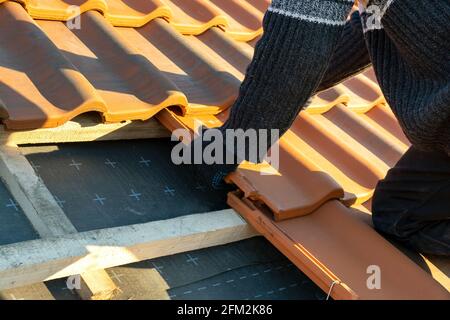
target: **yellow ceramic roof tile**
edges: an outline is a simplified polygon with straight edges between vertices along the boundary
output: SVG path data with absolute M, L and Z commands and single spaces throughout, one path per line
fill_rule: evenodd
M 246 67 L 251 60 L 253 49 L 247 43 L 234 41 L 218 28 L 212 28 L 198 37 L 183 36 L 163 19 L 157 19 L 141 28 L 123 28 L 113 27 L 99 12 L 91 11 L 82 14 L 80 19 L 83 29 L 71 29 L 63 22 L 40 20 L 33 21 L 18 4 L 10 3 L 9 7 L 13 6 L 27 19 L 40 28 L 42 35 L 60 55 L 70 62 L 77 71 L 82 74 L 95 90 L 95 94 L 106 106 L 102 108 L 91 106 L 82 110 L 101 112 L 106 121 L 117 121 L 139 119 L 145 119 L 152 116 L 162 108 L 170 106 L 180 106 L 185 113 L 192 114 L 218 113 L 232 105 L 237 95 L 240 83 L 244 76 Z M 75 112 L 44 114 L 40 118 L 49 118 L 45 122 L 41 120 L 37 121 L 35 112 L 41 114 L 41 109 L 46 108 L 43 102 L 39 104 L 27 104 L 28 112 L 22 112 L 22 123 L 5 121 L 9 128 L 30 128 L 44 126 L 56 126 L 71 118 Z M 8 46 L 2 50 L 9 50 L 8 55 L 16 56 L 20 48 Z M 9 29 L 17 21 L 10 20 L 3 22 L 10 24 Z M 29 43 L 38 42 L 38 38 L 30 39 Z M 15 67 L 10 65 L 9 71 L 14 73 Z M 42 83 L 38 83 L 37 91 L 41 91 Z M 7 114 L 6 106 L 2 113 Z M 23 92 L 28 93 L 26 85 Z M 29 83 L 30 88 L 36 84 Z
M 81 29 L 69 29 L 66 23 L 44 19 L 67 20 L 67 2 L 60 0 L 23 0 L 29 13 L 44 20 L 34 21 L 18 3 L 7 2 L 0 5 L 0 29 L 9 31 L 0 34 L 0 115 L 8 127 L 16 129 L 58 125 L 83 112 L 94 111 L 101 113 L 106 121 L 146 119 L 155 115 L 169 129 L 183 128 L 194 129 L 194 121 L 200 121 L 208 127 L 220 126 L 226 119 L 252 56 L 255 44 L 261 34 L 261 19 L 270 0 L 198 0 L 189 2 L 178 0 L 74 1 L 69 4 L 81 5 Z M 372 230 L 361 226 L 355 212 L 343 207 L 363 203 L 368 206 L 376 183 L 408 148 L 409 144 L 392 112 L 385 102 L 372 69 L 365 73 L 317 95 L 280 142 L 280 168 L 276 172 L 266 164 L 256 165 L 245 162 L 230 178 L 244 193 L 231 196 L 230 203 L 323 289 L 328 290 L 333 281 L 338 281 L 333 293 L 335 297 L 357 298 L 442 297 L 442 291 L 408 263 Z M 393 273 L 388 273 L 389 285 L 378 295 L 364 289 L 359 281 L 362 276 L 361 266 L 368 262 L 367 250 L 374 252 L 386 268 L 403 268 L 426 289 L 422 293 L 404 285 L 406 277 L 395 278 Z M 317 241 L 319 233 L 329 237 L 328 241 Z M 275 222 L 267 216 L 271 215 L 284 222 Z M 201 34 L 197 36 L 184 36 L 180 33 Z M 364 243 L 355 243 L 354 239 L 364 239 Z M 261 169 L 271 174 L 262 176 Z
M 279 158 L 280 158 L 278 170 L 274 171 L 268 164 L 259 164 L 245 163 L 241 164 L 237 171 L 231 175 L 228 179 L 238 186 L 245 194 L 245 197 L 257 201 L 261 201 L 271 209 L 275 220 L 284 220 L 296 217 L 307 215 L 312 213 L 324 203 L 332 199 L 341 199 L 344 195 L 342 188 L 325 172 L 321 171 L 314 163 L 305 158 L 299 157 L 294 148 L 285 139 L 281 139 L 280 143 Z
M 353 136 L 325 117 L 325 115 L 310 115 L 306 113 L 302 113 L 291 128 L 293 144 L 303 155 L 311 160 L 315 163 L 323 170 L 332 176 L 343 186 L 344 190 L 348 193 L 349 201 L 363 202 L 372 196 L 372 191 L 379 179 L 383 178 L 389 168 L 387 164 L 371 151 L 365 147 L 364 142 L 370 141 L 363 141 L 361 143 Z M 339 180 L 343 173 L 345 180 Z
M 243 0 L 247 2 L 262 13 L 264 14 L 271 3 L 271 0 Z
M 342 105 L 338 105 L 323 114 L 322 121 L 326 118 L 325 125 L 330 122 L 351 136 L 373 154 L 377 156 L 381 160 L 389 167 L 391 167 L 395 165 L 408 148 L 403 142 L 368 117 L 364 114 L 357 114 L 347 107 Z
M 258 231 L 262 234 L 325 292 L 330 292 L 334 299 L 441 299 L 446 300 L 450 298 L 449 292 L 412 261 L 369 226 L 355 217 L 354 209 L 347 208 L 335 200 L 329 201 L 309 215 L 279 222 L 273 221 L 267 208 L 251 201 L 238 192 L 229 194 L 228 203 L 236 210 Z M 368 268 L 373 265 L 378 266 L 382 271 L 382 285 L 380 289 L 374 290 L 367 286 Z
M 276 171 L 266 163 L 260 164 L 253 164 L 245 161 L 235 173 L 231 175 L 228 179 L 237 185 L 240 189 L 244 191 L 247 198 L 264 202 L 272 210 L 276 221 L 309 214 L 329 200 L 343 198 L 344 193 L 341 187 L 325 172 L 308 159 L 300 156 L 295 148 L 285 136 L 280 142 L 279 167 Z M 165 110 L 156 116 L 164 125 L 172 131 L 179 128 L 195 130 L 195 121 L 199 121 L 203 125 L 207 127 L 219 127 L 225 119 L 210 115 L 198 116 L 182 116 L 168 110 Z
M 228 23 L 227 17 L 216 7 L 208 0 L 192 0 L 188 1 L 184 0 L 164 0 L 173 13 L 170 22 L 178 32 L 185 34 L 198 35 L 215 26 L 227 27 Z
M 373 107 L 381 104 L 386 103 L 386 101 L 380 88 L 378 84 L 369 77 L 367 76 L 372 72 L 372 68 L 371 68 L 363 74 L 357 75 L 349 79 L 338 86 L 339 87 L 346 87 L 342 89 L 349 95 L 349 99 L 346 103 L 349 108 L 353 109 L 358 112 L 366 112 Z
M 148 0 L 144 1 L 138 0 L 75 0 L 71 1 L 59 0 L 14 0 L 23 4 L 28 12 L 33 18 L 40 19 L 44 19 L 62 21 L 66 21 L 90 10 L 100 11 L 113 25 L 119 26 L 138 27 L 158 17 L 165 17 L 170 18 L 172 13 L 169 7 L 159 0 Z
M 38 21 L 40 27 L 66 57 L 89 81 L 106 103 L 108 109 L 102 113 L 106 121 L 121 121 L 125 119 L 148 119 L 167 106 L 176 105 L 187 105 L 186 97 L 159 69 L 146 59 L 118 32 L 119 28 L 113 28 L 99 13 L 92 10 L 81 15 L 82 29 L 69 30 L 64 23 L 48 21 Z
M 258 10 L 246 1 L 238 0 L 209 0 L 215 5 L 228 17 L 228 26 L 224 30 L 233 38 L 240 41 L 250 41 L 262 34 L 263 30 L 262 25 L 263 13 Z
M 406 150 L 407 146 L 389 132 L 385 130 L 379 130 L 379 124 L 366 121 L 367 115 L 359 114 L 342 105 L 337 105 L 324 113 L 318 114 L 303 112 L 281 140 L 284 152 L 282 157 L 288 157 L 297 161 L 286 160 L 286 163 L 290 163 L 290 172 L 284 176 L 296 176 L 295 169 L 308 163 L 313 163 L 316 171 L 327 173 L 332 179 L 344 189 L 345 193 L 343 200 L 346 205 L 362 203 L 371 198 L 375 187 L 379 179 L 384 178 L 389 168 L 394 165 Z M 163 123 L 172 130 L 179 127 L 194 130 L 194 121 L 199 121 L 207 127 L 219 127 L 227 117 L 225 112 L 216 116 L 209 115 L 199 116 L 182 116 L 170 111 L 165 111 L 157 116 Z M 259 190 L 259 194 L 269 193 L 268 189 L 264 191 Z M 269 205 L 275 212 L 274 205 Z M 299 191 L 302 187 L 295 186 Z M 281 206 L 283 201 L 278 202 Z M 291 197 L 296 198 L 292 193 Z
M 169 6 L 168 6 L 161 0 L 104 0 L 107 5 L 107 10 L 104 14 L 108 21 L 115 26 L 138 27 L 142 26 L 154 19 L 164 17 L 170 19 L 172 18 L 173 14 Z
M 320 114 L 324 113 L 328 111 L 335 106 L 339 104 L 348 103 L 350 99 L 348 94 L 343 86 L 336 86 L 319 93 L 312 98 L 311 102 L 305 110 L 310 114 Z
M 450 259 L 448 258 L 428 255 L 428 256 L 421 254 L 396 242 L 393 244 L 420 267 L 428 273 L 434 279 L 442 285 L 446 290 L 450 292 Z M 356 205 L 351 207 L 357 210 L 352 210 L 351 214 L 354 218 L 359 220 L 371 227 L 373 227 L 372 214 L 369 208 L 371 208 L 371 201 L 362 205 Z
M 167 18 L 180 33 L 198 35 L 215 26 L 222 26 L 230 36 L 241 41 L 248 41 L 254 39 L 262 33 L 262 21 L 264 7 L 268 7 L 267 1 L 263 0 L 251 1 L 229 0 L 144 0 L 75 0 L 71 1 L 59 0 L 11 0 L 22 3 L 33 18 L 64 21 L 71 19 L 82 13 L 92 10 L 101 12 L 109 22 L 115 26 L 138 27 L 142 26 L 156 18 L 161 17 Z
M 173 27 L 163 20 L 154 21 L 137 30 L 126 28 L 117 31 L 137 47 L 140 55 L 156 65 L 161 73 L 177 86 L 186 96 L 189 103 L 182 108 L 184 112 L 189 114 L 204 113 L 217 113 L 229 107 L 236 98 L 243 75 L 229 64 L 214 51 L 196 37 L 182 37 Z M 208 33 L 213 31 L 209 29 Z
M 13 0 L 23 4 L 31 17 L 39 19 L 44 19 L 65 21 L 74 17 L 85 11 L 92 10 L 96 10 L 103 13 L 107 12 L 107 5 L 105 0 L 77 0 L 69 2 L 62 0 Z
M 18 3 L 7 2 L 0 6 L 0 58 L 0 95 L 3 106 L 2 114 L 7 114 L 6 125 L 17 128 L 32 128 L 58 125 L 79 114 L 91 110 L 105 113 L 106 109 L 104 102 L 86 78 L 68 61 L 22 8 Z
M 96 90 L 96 94 L 106 103 L 106 110 L 92 107 L 90 111 L 101 111 L 106 121 L 117 121 L 149 118 L 162 108 L 178 105 L 185 114 L 217 114 L 231 106 L 238 93 L 239 86 L 252 57 L 254 44 L 233 40 L 227 32 L 213 26 L 198 36 L 182 36 L 176 29 L 173 24 L 157 18 L 139 28 L 127 28 L 113 27 L 101 14 L 93 9 L 80 16 L 81 29 L 69 28 L 64 23 L 41 20 L 36 20 L 44 33 L 59 49 L 61 55 L 71 62 Z M 360 107 L 352 109 L 358 112 L 366 111 L 373 103 L 374 99 L 365 99 L 364 94 L 343 84 L 320 93 L 314 97 L 306 112 L 313 114 L 320 114 L 326 112 L 336 105 L 342 103 Z M 128 9 L 143 13 L 165 6 L 159 1 L 132 1 L 123 2 L 110 0 L 105 2 L 108 6 L 108 12 L 122 12 L 125 18 Z M 227 3 L 236 12 L 261 11 L 253 6 L 261 8 L 266 5 L 265 1 L 253 1 L 245 4 Z M 62 114 L 54 113 L 49 118 L 61 117 L 57 120 L 46 121 L 45 127 L 60 124 L 68 119 L 69 113 Z M 9 128 L 30 127 L 35 110 L 30 110 L 24 124 L 8 122 Z M 369 80 L 362 88 L 376 91 L 376 84 Z M 140 85 L 133 79 L 139 75 L 145 80 Z M 204 7 L 212 12 L 211 16 L 217 13 L 213 5 Z M 38 7 L 49 3 L 43 0 L 34 4 Z M 204 5 L 206 1 L 202 0 L 195 5 Z M 142 89 L 144 82 L 148 84 L 147 90 Z M 127 71 L 127 65 L 136 67 Z M 88 4 L 85 0 L 78 4 Z M 17 53 L 9 52 L 12 57 Z M 224 6 L 219 0 L 218 5 Z M 98 37 L 99 42 L 92 38 Z
M 382 104 L 370 109 L 369 111 L 365 112 L 365 116 L 372 121 L 377 123 L 381 127 L 393 135 L 405 145 L 409 147 L 411 145 L 409 141 L 406 137 L 392 111 L 388 105 Z

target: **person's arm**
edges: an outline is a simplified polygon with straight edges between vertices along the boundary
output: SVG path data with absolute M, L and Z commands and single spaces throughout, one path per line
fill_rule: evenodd
M 253 59 L 248 68 L 237 99 L 231 109 L 229 118 L 220 129 L 226 142 L 227 129 L 255 130 L 264 129 L 269 133 L 273 129 L 278 129 L 280 136 L 286 132 L 309 98 L 317 91 L 340 39 L 354 0 L 273 0 L 263 20 L 264 34 L 256 46 Z M 229 164 L 197 165 L 195 175 L 197 180 L 216 189 L 225 188 L 222 178 L 234 170 L 244 158 L 250 160 L 247 151 L 243 158 L 236 154 L 242 154 L 236 145 L 224 145 L 224 152 L 235 158 L 235 163 Z M 258 160 L 262 160 L 261 156 L 268 150 L 257 150 Z M 268 134 L 268 147 L 272 142 L 272 137 Z M 210 143 L 202 141 L 203 148 Z M 246 150 L 250 149 L 247 144 Z
M 318 91 L 322 91 L 331 87 L 365 70 L 371 65 L 371 61 L 364 36 L 361 19 L 359 12 L 354 11 L 345 26 L 342 35 L 336 47 L 324 76 L 319 86 Z
M 353 4 L 353 0 L 274 0 L 265 15 L 263 23 L 264 33 L 261 39 L 256 46 L 253 60 L 247 70 L 246 76 L 241 86 L 239 95 L 231 110 L 229 118 L 221 129 L 279 129 L 281 135 L 289 128 L 295 118 L 310 96 L 317 90 L 342 34 L 349 13 Z

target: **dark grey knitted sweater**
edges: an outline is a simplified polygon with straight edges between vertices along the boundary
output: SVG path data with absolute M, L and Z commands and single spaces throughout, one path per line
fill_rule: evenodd
M 353 0 L 273 0 L 264 20 L 264 35 L 256 46 L 254 58 L 248 69 L 237 100 L 232 108 L 230 117 L 222 129 L 252 128 L 279 129 L 284 132 L 289 128 L 298 113 L 311 95 L 343 80 L 372 63 L 384 95 L 409 139 L 419 149 L 444 151 L 450 154 L 450 0 L 372 0 L 352 16 L 351 21 L 346 20 L 353 4 Z

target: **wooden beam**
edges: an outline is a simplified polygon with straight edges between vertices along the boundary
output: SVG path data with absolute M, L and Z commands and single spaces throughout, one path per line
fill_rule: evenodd
M 122 227 L 105 229 L 67 235 L 51 238 L 34 240 L 0 247 L 0 290 L 68 276 L 131 263 L 193 250 L 230 243 L 258 235 L 233 209 L 221 211 L 185 216 L 172 219 Z
M 78 295 L 84 300 L 110 300 L 118 294 L 120 290 L 115 284 L 104 269 L 96 270 L 81 274 L 81 287 L 77 291 Z
M 0 175 L 13 196 L 30 222 L 41 238 L 53 237 L 68 234 L 77 233 L 76 229 L 56 202 L 53 196 L 42 181 L 36 174 L 30 163 L 21 153 L 19 149 L 16 145 L 9 143 L 10 144 L 0 145 Z M 93 292 L 93 296 L 103 296 L 105 292 L 113 292 L 117 289 L 107 273 L 97 273 L 99 283 L 95 283 L 95 279 L 94 275 L 82 275 L 83 282 L 87 288 L 95 288 L 99 292 Z M 85 298 L 88 291 L 84 290 L 83 293 Z M 102 284 L 107 287 L 100 288 Z
M 51 237 L 78 232 L 58 205 L 50 192 L 42 181 L 36 174 L 30 163 L 21 153 L 18 147 L 12 144 L 0 145 L 0 175 L 5 184 L 37 232 L 42 237 Z
M 123 140 L 170 137 L 170 132 L 155 119 L 150 119 L 146 121 L 126 121 L 119 123 L 101 123 L 97 116 L 92 114 L 85 114 L 56 128 L 44 128 L 32 130 L 16 131 L 7 130 L 3 127 L 0 128 L 0 141 L 17 145 L 24 144 L 64 143 L 73 142 L 104 141 L 107 140 Z

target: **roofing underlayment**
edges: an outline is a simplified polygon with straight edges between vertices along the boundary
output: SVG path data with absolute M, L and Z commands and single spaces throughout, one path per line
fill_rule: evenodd
M 58 126 L 82 113 L 92 111 L 99 112 L 105 121 L 141 120 L 156 116 L 168 129 L 185 128 L 194 129 L 194 120 L 210 127 L 219 126 L 227 117 L 229 108 L 235 99 L 246 68 L 251 60 L 254 46 L 261 32 L 261 20 L 269 0 L 185 0 L 59 1 L 42 0 L 13 2 L 0 0 L 0 86 L 0 116 L 8 129 L 27 129 Z M 259 173 L 269 165 L 244 164 L 229 178 L 240 190 L 229 195 L 229 203 L 324 291 L 336 298 L 386 299 L 405 298 L 450 298 L 448 276 L 429 264 L 430 272 L 447 290 L 390 243 L 373 230 L 370 224 L 370 201 L 376 184 L 396 162 L 408 148 L 409 144 L 381 93 L 372 69 L 314 97 L 306 111 L 300 114 L 289 131 L 280 141 L 280 169 L 265 176 Z M 383 283 L 381 290 L 370 290 L 367 285 L 368 268 L 374 265 L 381 267 Z M 80 29 L 73 20 L 68 24 L 61 22 L 73 17 L 73 3 L 80 6 Z

